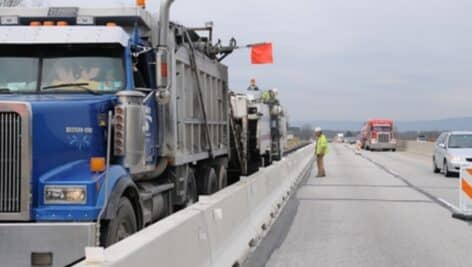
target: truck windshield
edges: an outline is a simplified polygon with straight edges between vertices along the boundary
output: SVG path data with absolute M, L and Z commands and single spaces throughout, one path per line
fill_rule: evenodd
M 460 134 L 462 135 L 456 134 L 458 135 L 452 135 L 449 137 L 448 148 L 472 148 L 472 135 L 468 134 Z
M 389 126 L 375 126 L 374 124 L 373 129 L 374 131 L 379 132 L 389 132 L 391 131 L 391 127 Z
M 38 92 L 42 93 L 61 92 L 88 92 L 83 88 L 99 93 L 112 92 L 123 89 L 125 85 L 123 57 L 123 48 L 115 45 L 89 46 L 79 45 L 57 46 L 44 46 L 37 46 L 0 46 L 0 93 L 29 93 Z
M 34 92 L 37 88 L 37 84 L 39 64 L 39 59 L 32 57 L 20 57 L 2 56 L 0 59 L 0 86 L 1 92 Z

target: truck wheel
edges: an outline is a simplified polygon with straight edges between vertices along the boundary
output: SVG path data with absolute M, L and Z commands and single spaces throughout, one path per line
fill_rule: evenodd
M 264 167 L 271 165 L 272 163 L 271 153 L 270 152 L 266 152 L 263 157 L 264 159 Z
M 228 177 L 226 167 L 223 165 L 218 165 L 216 169 L 217 178 L 218 182 L 218 190 L 220 190 L 228 186 Z
M 197 184 L 196 185 L 195 175 L 193 171 L 194 170 L 189 170 L 188 176 L 187 179 L 186 198 L 185 204 L 184 204 L 183 208 L 188 207 L 192 205 L 198 201 Z
M 121 197 L 118 206 L 116 217 L 107 223 L 102 229 L 101 238 L 102 244 L 106 247 L 118 242 L 133 234 L 137 231 L 137 224 L 135 212 L 133 207 L 130 201 L 127 197 Z
M 251 174 L 258 171 L 259 169 L 259 165 L 261 165 L 257 162 L 259 161 L 249 161 L 247 164 L 247 170 L 248 174 Z
M 204 167 L 200 167 L 197 173 L 196 177 L 198 181 L 197 180 L 198 191 L 200 194 L 209 195 L 215 193 L 218 189 L 218 183 L 216 174 L 214 169 L 208 166 L 202 166 Z

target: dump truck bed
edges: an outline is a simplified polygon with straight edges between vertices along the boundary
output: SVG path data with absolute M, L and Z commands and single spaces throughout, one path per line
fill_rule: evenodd
M 170 158 L 171 165 L 178 165 L 210 158 L 210 146 L 206 131 L 208 127 L 211 143 L 212 153 L 215 157 L 227 155 L 229 150 L 228 99 L 228 71 L 226 66 L 214 60 L 210 59 L 198 51 L 195 51 L 199 78 L 203 100 L 203 106 L 200 100 L 199 91 L 190 61 L 190 54 L 188 48 L 182 44 L 174 54 L 173 52 L 171 97 L 169 105 L 163 110 L 160 117 L 166 120 L 166 132 L 164 142 L 165 146 L 161 150 L 161 154 Z M 205 108 L 207 120 L 206 124 L 203 116 L 203 107 Z

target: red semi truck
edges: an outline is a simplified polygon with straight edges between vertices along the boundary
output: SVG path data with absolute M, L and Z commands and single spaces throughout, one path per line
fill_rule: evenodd
M 394 136 L 394 132 L 393 121 L 388 119 L 371 119 L 366 122 L 363 126 L 361 130 L 361 136 L 360 140 L 361 142 L 362 148 L 369 150 L 387 150 L 396 151 L 396 141 Z

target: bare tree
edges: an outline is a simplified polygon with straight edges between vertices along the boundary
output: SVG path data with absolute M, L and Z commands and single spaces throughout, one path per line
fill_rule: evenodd
M 20 5 L 23 1 L 24 0 L 0 0 L 0 7 L 12 7 Z

